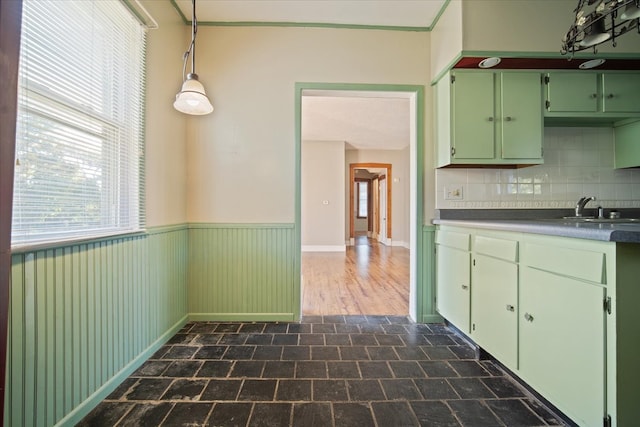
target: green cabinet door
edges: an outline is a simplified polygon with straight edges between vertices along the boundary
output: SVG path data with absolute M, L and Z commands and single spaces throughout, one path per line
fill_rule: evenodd
M 441 245 L 437 245 L 437 255 L 436 306 L 439 313 L 456 327 L 465 333 L 469 334 L 470 312 L 470 253 L 465 251 Z
M 549 73 L 547 87 L 547 111 L 552 112 L 598 112 L 598 75 L 595 73 L 575 73 L 567 72 L 565 73 Z
M 605 289 L 579 280 L 557 275 L 529 267 L 523 267 L 520 275 L 519 316 L 520 347 L 519 362 L 519 373 L 522 378 L 580 426 L 602 426 L 605 410 L 605 312 L 603 308 Z
M 527 73 L 513 72 L 513 73 L 499 73 L 501 101 L 500 108 L 500 134 L 501 158 L 506 159 L 542 159 L 543 126 L 542 97 L 542 89 L 539 73 Z
M 518 268 L 517 264 L 482 255 L 476 255 L 473 262 L 472 273 L 472 282 L 473 286 L 471 299 L 472 317 L 471 335 L 475 342 L 497 359 L 513 370 L 517 369 L 517 308 Z
M 640 121 L 635 122 L 615 127 L 614 130 L 615 139 L 614 162 L 615 168 L 621 168 L 636 167 L 640 166 Z
M 495 158 L 494 146 L 495 124 L 494 97 L 494 73 L 475 73 L 456 73 L 454 82 L 452 84 L 452 158 L 457 159 L 491 159 Z
M 615 113 L 618 112 L 640 112 L 640 74 L 616 74 L 611 73 L 602 75 L 602 81 L 603 111 Z

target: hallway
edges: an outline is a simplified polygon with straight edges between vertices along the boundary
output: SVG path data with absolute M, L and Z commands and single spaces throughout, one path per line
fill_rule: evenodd
M 357 235 L 354 246 L 348 246 L 345 253 L 327 252 L 302 252 L 302 315 L 394 315 L 407 316 L 409 311 L 409 250 L 405 248 L 385 246 L 373 239 Z

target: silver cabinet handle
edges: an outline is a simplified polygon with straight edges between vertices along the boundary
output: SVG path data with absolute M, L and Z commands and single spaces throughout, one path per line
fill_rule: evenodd
M 489 122 L 493 122 L 494 121 L 494 117 L 490 117 L 487 119 Z
M 597 98 L 597 94 L 594 93 L 590 95 L 590 98 L 593 99 Z
M 531 314 L 527 313 L 525 313 L 524 316 L 525 320 L 530 321 L 528 322 L 533 322 L 534 318 Z
M 461 285 L 461 286 L 463 290 L 466 290 L 470 287 L 467 285 Z
M 513 121 L 513 118 L 511 116 L 507 116 L 506 118 L 505 116 L 505 121 L 509 121 L 507 122 Z
M 507 311 L 513 312 L 515 311 L 515 307 L 513 305 L 507 304 L 506 307 Z
M 611 99 L 615 97 L 615 95 L 613 94 L 609 94 L 605 97 L 608 99 Z

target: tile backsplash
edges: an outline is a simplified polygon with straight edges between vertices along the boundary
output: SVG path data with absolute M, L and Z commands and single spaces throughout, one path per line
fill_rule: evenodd
M 597 200 L 588 207 L 602 206 L 606 208 L 640 208 L 640 169 L 614 169 L 614 136 L 612 128 L 594 127 L 548 127 L 544 133 L 544 164 L 516 169 L 460 168 L 436 169 L 437 209 L 502 208 L 572 208 L 581 196 L 595 196 Z M 462 199 L 445 201 L 445 192 L 453 189 L 462 189 Z

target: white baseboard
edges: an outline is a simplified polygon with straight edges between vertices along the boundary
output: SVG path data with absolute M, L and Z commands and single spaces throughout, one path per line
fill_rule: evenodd
M 346 245 L 304 245 L 300 248 L 302 252 L 346 252 Z
M 410 249 L 410 246 L 408 242 L 400 241 L 392 241 L 392 245 L 390 246 L 394 246 L 403 247 L 407 249 Z

